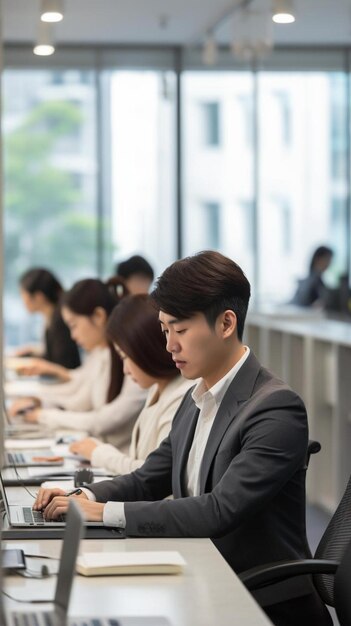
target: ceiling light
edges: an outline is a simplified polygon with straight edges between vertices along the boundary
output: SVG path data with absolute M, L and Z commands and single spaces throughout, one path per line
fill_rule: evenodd
M 45 22 L 39 22 L 39 29 L 38 38 L 36 43 L 33 49 L 33 53 L 40 56 L 49 56 L 55 52 L 55 48 L 53 44 L 52 38 L 51 25 Z
M 41 21 L 46 22 L 60 22 L 63 18 L 63 0 L 42 0 L 41 5 Z
M 272 19 L 275 23 L 282 24 L 287 24 L 295 22 L 295 18 L 292 4 L 291 0 L 273 0 L 273 12 Z
M 213 34 L 208 33 L 206 39 L 203 49 L 202 60 L 205 65 L 212 66 L 216 64 L 218 53 L 217 45 Z

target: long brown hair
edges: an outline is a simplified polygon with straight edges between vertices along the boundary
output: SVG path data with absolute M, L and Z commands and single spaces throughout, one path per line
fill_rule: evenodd
M 118 277 L 112 277 L 105 282 L 98 279 L 87 279 L 81 280 L 74 284 L 72 288 L 63 294 L 60 303 L 70 309 L 74 314 L 90 317 L 94 312 L 97 307 L 103 308 L 109 318 L 116 305 L 127 295 L 128 291 L 123 280 Z M 107 402 L 110 402 L 119 395 L 123 382 L 123 365 L 121 360 L 110 341 L 108 341 L 109 348 L 111 353 L 111 360 L 110 383 L 107 395 Z
M 178 371 L 170 353 L 166 351 L 165 340 L 162 333 L 156 307 L 150 296 L 143 294 L 127 296 L 113 311 L 109 319 L 107 327 L 107 333 L 111 341 L 118 344 L 119 348 L 146 373 L 157 378 L 172 378 L 176 376 Z

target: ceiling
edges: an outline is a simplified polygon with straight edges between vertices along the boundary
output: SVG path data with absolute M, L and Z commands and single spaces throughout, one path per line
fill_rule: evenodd
M 177 0 L 65 0 L 65 16 L 63 21 L 55 26 L 55 39 L 57 43 L 74 44 L 122 44 L 193 45 L 201 42 L 207 29 L 217 21 L 230 6 L 237 4 L 239 0 Z M 274 25 L 274 42 L 281 45 L 351 45 L 351 0 L 294 0 L 296 11 L 296 23 L 291 25 Z M 36 38 L 38 25 L 40 0 L 2 0 L 3 35 L 5 43 L 33 43 Z M 230 29 L 227 22 L 218 28 L 216 35 L 219 42 L 225 44 L 230 42 Z M 267 4 L 271 0 L 251 0 L 251 8 L 259 8 Z

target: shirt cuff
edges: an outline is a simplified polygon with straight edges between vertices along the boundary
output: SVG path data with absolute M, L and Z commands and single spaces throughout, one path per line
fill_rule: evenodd
M 122 528 L 126 528 L 126 521 L 124 509 L 124 503 L 118 502 L 109 501 L 104 505 L 103 516 L 103 521 L 105 526 L 109 526 Z
M 86 488 L 81 488 L 81 491 L 85 494 L 88 499 L 88 500 L 92 501 L 96 501 L 96 498 L 94 493 L 90 490 Z

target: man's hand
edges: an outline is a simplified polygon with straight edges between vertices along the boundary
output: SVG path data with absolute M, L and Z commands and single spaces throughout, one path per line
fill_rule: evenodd
M 67 497 L 58 495 L 53 498 L 46 507 L 43 512 L 43 515 L 46 520 L 56 519 L 67 513 L 70 499 L 74 498 L 77 503 L 80 507 L 87 521 L 103 521 L 103 515 L 104 503 L 93 502 L 88 500 L 85 494 Z
M 40 488 L 37 494 L 37 496 L 32 508 L 36 510 L 42 511 L 55 496 L 63 495 L 67 492 L 59 488 Z
M 79 441 L 76 441 L 70 444 L 69 449 L 72 453 L 79 455 L 89 460 L 91 460 L 92 455 L 93 451 L 99 444 L 92 438 L 86 438 Z

